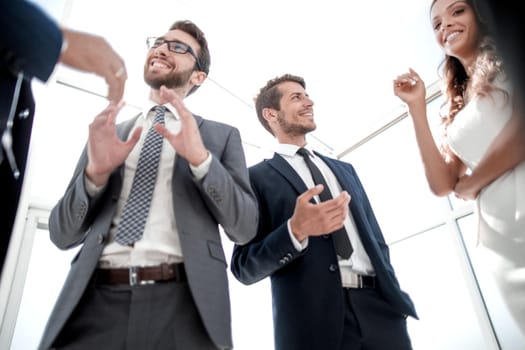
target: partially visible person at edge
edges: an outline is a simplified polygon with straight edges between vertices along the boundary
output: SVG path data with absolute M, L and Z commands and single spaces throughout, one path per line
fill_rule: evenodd
M 108 99 L 116 103 L 122 99 L 127 75 L 124 62 L 105 40 L 101 37 L 60 27 L 44 12 L 36 5 L 27 1 L 1 1 L 0 6 L 0 181 L 1 185 L 0 204 L 0 277 L 10 242 L 24 180 L 35 108 L 31 86 L 31 81 L 34 77 L 43 82 L 47 81 L 58 63 L 83 71 L 94 73 L 104 78 L 109 86 Z
M 523 102 L 525 100 L 525 64 L 525 41 L 522 39 L 525 32 L 525 16 L 523 11 L 521 2 L 513 0 L 478 0 L 480 7 L 481 16 L 486 19 L 489 25 L 500 53 L 505 63 L 506 70 L 511 78 L 515 92 Z M 525 118 L 525 113 L 522 117 Z
M 442 71 L 444 103 L 443 116 L 443 137 L 437 144 L 434 140 L 427 118 L 424 83 L 413 69 L 398 76 L 393 82 L 394 93 L 406 104 L 414 126 L 417 141 L 430 188 L 435 195 L 444 196 L 454 193 L 457 197 L 469 200 L 475 200 L 479 243 L 477 251 L 483 258 L 490 269 L 508 307 L 521 329 L 525 332 L 525 137 L 522 100 L 513 95 L 512 79 L 508 75 L 484 19 L 480 17 L 476 4 L 471 0 L 433 0 L 431 7 L 431 22 L 437 42 L 445 54 Z
M 269 81 L 260 91 L 255 102 L 257 115 L 262 126 L 278 140 L 275 156 L 249 168 L 250 179 L 259 204 L 259 223 L 257 236 L 247 244 L 235 244 L 230 268 L 235 276 L 243 284 L 252 284 L 270 276 L 273 304 L 274 338 L 275 350 L 351 350 L 355 349 L 384 350 L 407 350 L 412 348 L 407 328 L 407 315 L 418 318 L 411 298 L 401 289 L 390 261 L 389 250 L 366 193 L 355 170 L 351 164 L 327 157 L 317 152 L 307 143 L 306 136 L 315 129 L 313 101 L 307 93 L 304 79 L 289 73 Z M 310 160 L 320 171 L 309 171 Z
M 39 349 L 92 349 L 181 350 L 232 349 L 231 315 L 226 260 L 221 240 L 219 224 L 232 242 L 244 244 L 256 235 L 257 203 L 250 185 L 240 134 L 237 128 L 192 114 L 183 104 L 183 99 L 197 90 L 207 77 L 210 65 L 210 54 L 205 34 L 192 21 L 176 21 L 163 36 L 147 38 L 148 48 L 144 68 L 144 80 L 150 88 L 149 96 L 145 96 L 140 115 L 116 125 L 115 120 L 121 106 L 110 104 L 90 125 L 87 144 L 64 195 L 52 210 L 49 219 L 49 230 L 52 242 L 61 250 L 82 246 L 72 263 L 69 274 L 47 323 Z M 143 185 L 151 186 L 148 191 Z

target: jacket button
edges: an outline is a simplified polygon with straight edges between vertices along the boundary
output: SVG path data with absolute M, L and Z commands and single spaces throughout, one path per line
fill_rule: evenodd
M 24 119 L 28 117 L 30 113 L 29 109 L 27 108 L 26 108 L 18 114 L 18 116 L 20 119 Z
M 99 244 L 103 244 L 104 242 L 104 236 L 101 234 L 100 233 L 97 237 L 97 243 Z
M 335 264 L 330 264 L 329 269 L 330 272 L 334 272 L 338 270 L 338 266 Z

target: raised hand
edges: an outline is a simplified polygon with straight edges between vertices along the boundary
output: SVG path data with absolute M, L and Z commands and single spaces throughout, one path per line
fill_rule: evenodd
M 142 128 L 135 129 L 131 137 L 126 141 L 122 141 L 118 136 L 116 132 L 116 117 L 124 105 L 122 101 L 118 105 L 111 103 L 97 116 L 89 126 L 88 147 L 88 164 L 86 168 L 86 175 L 95 185 L 100 186 L 106 183 L 112 171 L 123 163 L 139 139 L 141 134 Z
M 124 60 L 118 55 L 104 38 L 99 36 L 63 28 L 62 32 L 67 43 L 66 48 L 60 58 L 61 63 L 70 67 L 86 72 L 93 73 L 104 78 L 108 86 L 108 93 L 107 97 L 111 102 L 118 103 L 122 100 L 127 76 Z
M 409 71 L 405 73 L 400 75 L 395 79 L 393 81 L 393 87 L 394 95 L 398 97 L 410 107 L 413 103 L 421 103 L 425 104 L 425 87 L 424 83 L 419 76 L 413 69 L 409 68 Z
M 170 102 L 176 109 L 181 121 L 181 130 L 176 134 L 171 133 L 162 125 L 155 125 L 155 129 L 165 138 L 166 138 L 180 156 L 184 158 L 191 164 L 194 166 L 200 165 L 208 156 L 208 151 L 204 145 L 195 119 L 190 111 L 185 106 L 181 98 L 172 91 L 162 86 L 160 90 L 160 94 L 163 100 Z
M 323 185 L 318 185 L 301 194 L 296 200 L 296 204 L 295 209 L 290 221 L 290 225 L 292 232 L 299 241 L 302 241 L 309 236 L 318 236 L 332 232 L 342 227 L 348 214 L 350 198 L 349 194 L 345 191 L 341 192 L 338 196 L 330 200 L 324 201 L 320 203 L 314 204 L 310 202 L 313 197 L 320 194 L 323 189 Z

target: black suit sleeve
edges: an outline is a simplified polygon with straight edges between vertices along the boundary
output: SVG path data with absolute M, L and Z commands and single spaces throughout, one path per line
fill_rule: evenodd
M 50 77 L 59 58 L 63 40 L 61 30 L 53 20 L 35 4 L 24 1 L 2 1 L 0 5 L 0 65 L 6 68 L 15 74 L 20 71 L 24 72 L 27 79 L 35 77 L 44 82 Z

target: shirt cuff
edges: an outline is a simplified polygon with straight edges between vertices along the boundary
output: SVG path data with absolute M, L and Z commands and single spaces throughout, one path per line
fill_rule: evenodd
M 95 185 L 94 183 L 90 181 L 88 177 L 84 173 L 84 180 L 85 188 L 87 193 L 91 198 L 95 196 L 99 193 L 101 192 L 105 185 L 99 186 Z
M 194 166 L 190 164 L 190 168 L 194 177 L 196 180 L 200 180 L 206 176 L 210 168 L 212 160 L 212 156 L 210 152 L 208 152 L 208 156 L 200 165 L 196 166 Z
M 307 248 L 308 242 L 308 237 L 301 242 L 300 243 L 294 235 L 293 234 L 290 225 L 290 220 L 288 220 L 287 223 L 287 227 L 290 238 L 293 244 L 297 251 L 301 252 L 302 251 Z

